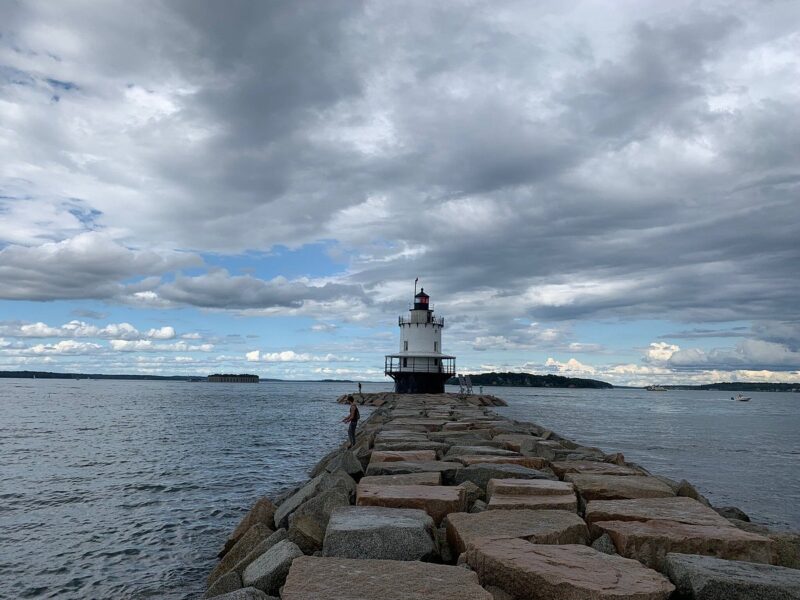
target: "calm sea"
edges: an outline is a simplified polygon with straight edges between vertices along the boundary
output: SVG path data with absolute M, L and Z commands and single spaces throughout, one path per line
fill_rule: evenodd
M 0 598 L 198 598 L 219 546 L 253 500 L 300 482 L 322 454 L 344 440 L 346 431 L 339 421 L 346 411 L 332 399 L 354 388 L 349 384 L 267 383 L 252 385 L 162 382 L 23 380 L 3 379 L 0 388 Z M 759 521 L 778 527 L 800 528 L 800 435 L 800 396 L 793 394 L 754 394 L 751 403 L 730 401 L 730 394 L 706 392 L 665 392 L 484 388 L 508 400 L 510 407 L 497 410 L 512 418 L 535 421 L 582 443 L 618 452 L 662 475 L 688 479 L 716 504 L 735 504 Z M 363 391 L 389 390 L 389 385 L 366 384 Z

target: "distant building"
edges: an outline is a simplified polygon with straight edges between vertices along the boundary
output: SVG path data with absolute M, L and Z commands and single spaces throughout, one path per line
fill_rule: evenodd
M 414 304 L 407 317 L 400 316 L 398 322 L 401 332 L 399 353 L 385 356 L 385 373 L 395 380 L 395 393 L 444 393 L 444 383 L 455 374 L 455 357 L 442 353 L 442 331 L 445 319 L 434 317 L 430 298 L 422 289 L 414 298 Z
M 241 383 L 259 383 L 259 376 L 248 374 L 214 374 L 208 376 L 207 380 L 210 382 Z

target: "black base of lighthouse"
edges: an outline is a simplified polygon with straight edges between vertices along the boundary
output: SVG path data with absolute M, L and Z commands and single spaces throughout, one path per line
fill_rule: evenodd
M 451 376 L 450 374 L 434 373 L 395 373 L 391 375 L 395 381 L 395 393 L 439 394 L 444 392 L 445 383 Z

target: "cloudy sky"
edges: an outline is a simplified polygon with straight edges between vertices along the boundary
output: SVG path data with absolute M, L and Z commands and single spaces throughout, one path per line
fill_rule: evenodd
M 382 379 L 383 355 L 398 348 L 397 316 L 407 310 L 417 276 L 446 322 L 444 350 L 457 355 L 459 371 L 518 370 L 599 378 L 620 384 L 800 380 L 800 19 L 796 1 L 406 2 L 5 1 L 0 2 L 0 369 L 204 375 L 216 371 L 253 372 L 265 377 Z

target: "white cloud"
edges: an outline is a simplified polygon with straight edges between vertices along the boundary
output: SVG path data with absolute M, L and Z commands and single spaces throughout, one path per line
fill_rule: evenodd
M 260 352 L 258 349 L 250 352 L 246 353 L 246 360 L 250 362 L 263 361 L 263 362 L 292 363 L 327 362 L 357 362 L 358 358 L 338 356 L 333 354 L 315 355 L 308 353 L 298 353 L 292 350 L 288 350 L 276 352 Z
M 38 344 L 31 347 L 26 351 L 36 355 L 43 354 L 52 354 L 56 355 L 67 354 L 86 354 L 95 353 L 103 348 L 101 345 L 87 342 L 79 342 L 72 340 L 63 340 L 53 344 Z
M 645 352 L 644 361 L 659 364 L 667 362 L 673 355 L 680 350 L 680 346 L 661 342 L 652 342 Z
M 174 328 L 170 326 L 164 326 L 157 329 L 151 329 L 147 332 L 146 336 L 149 338 L 161 340 L 171 339 L 175 337 L 176 335 Z
M 161 351 L 172 352 L 190 352 L 194 351 L 201 352 L 210 352 L 214 350 L 214 345 L 209 343 L 197 345 L 191 345 L 184 342 L 178 342 L 170 344 L 163 344 L 155 343 L 150 340 L 110 340 L 109 344 L 114 351 L 123 352 L 157 352 Z
M 561 362 L 550 357 L 544 363 L 545 367 L 552 372 L 567 376 L 579 376 L 583 377 L 597 374 L 597 369 L 593 366 L 584 364 L 573 358 L 571 358 L 565 362 Z

